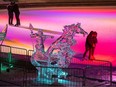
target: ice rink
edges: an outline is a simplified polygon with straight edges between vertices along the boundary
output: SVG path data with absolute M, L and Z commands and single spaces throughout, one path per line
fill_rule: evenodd
M 107 6 L 106 8 L 105 6 L 99 7 L 101 6 L 96 7 L 92 6 L 94 7 L 48 7 L 30 8 L 20 8 L 20 16 L 21 26 L 19 27 L 8 26 L 8 29 L 6 37 L 3 43 L 5 45 L 13 46 L 18 47 L 29 49 L 33 49 L 33 45 L 34 39 L 31 39 L 30 36 L 30 29 L 25 29 L 28 28 L 30 23 L 37 29 L 44 29 L 49 31 L 50 32 L 45 32 L 45 34 L 49 34 L 54 36 L 54 39 L 47 39 L 45 43 L 45 48 L 47 49 L 53 41 L 54 41 L 61 35 L 63 27 L 66 25 L 75 24 L 79 22 L 80 23 L 82 28 L 89 33 L 91 30 L 96 31 L 97 31 L 98 35 L 98 42 L 95 51 L 95 58 L 100 60 L 104 60 L 112 62 L 112 63 L 115 68 L 116 64 L 116 7 Z M 84 52 L 85 48 L 85 44 L 86 36 L 84 37 L 83 35 L 79 34 L 78 33 L 75 37 L 77 44 L 75 44 L 72 48 L 77 54 L 73 61 L 79 61 L 80 56 L 81 54 L 81 57 Z M 0 30 L 2 30 L 8 22 L 8 18 L 7 9 L 2 9 L 4 10 L 0 10 Z M 14 19 L 13 23 L 15 24 L 15 16 Z M 38 31 L 33 31 L 36 32 Z

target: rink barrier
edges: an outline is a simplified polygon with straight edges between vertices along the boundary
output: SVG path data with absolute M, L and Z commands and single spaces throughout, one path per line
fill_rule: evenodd
M 16 47 L 9 46 L 5 45 L 1 45 L 0 48 L 0 57 L 2 57 L 1 61 L 4 62 L 10 63 L 14 64 L 18 66 L 19 64 L 19 67 L 22 63 L 22 67 L 24 63 L 25 65 L 25 61 L 28 61 L 27 54 L 28 50 L 27 52 L 27 49 Z
M 7 85 L 10 86 L 22 86 L 22 87 L 26 84 L 25 81 L 26 83 L 25 79 L 27 78 L 26 75 L 26 68 L 27 62 L 24 62 L 28 60 L 27 55 L 27 50 L 23 48 L 15 47 L 4 45 L 0 45 L 0 82 L 2 82 L 6 83 L 6 87 Z
M 35 69 L 36 70 L 32 69 L 28 70 L 27 77 L 27 86 L 31 87 L 32 86 L 38 86 L 53 87 L 83 87 L 83 83 L 84 81 L 83 76 L 84 72 L 83 74 L 83 69 L 79 68 L 63 68 L 55 67 L 39 66 L 35 66 L 36 68 L 40 68 L 40 76 L 39 78 L 38 75 L 38 71 Z M 66 77 L 62 77 L 60 78 L 59 79 L 58 74 L 55 75 L 51 72 L 49 72 L 49 69 L 55 70 L 55 73 L 57 73 L 59 72 L 59 69 L 69 74 L 66 75 Z M 48 79 L 46 75 L 50 76 Z M 38 77 L 38 79 L 36 78 Z
M 104 82 L 104 86 L 105 84 L 109 84 L 112 85 L 112 63 L 108 61 L 102 60 L 89 60 L 85 61 L 81 61 L 77 62 L 77 64 L 76 68 L 80 68 L 83 69 L 83 78 L 82 76 L 83 80 L 84 78 L 83 85 L 86 85 L 86 81 L 87 79 L 95 81 Z M 28 54 L 30 57 L 33 53 L 33 50 L 28 50 Z
M 0 75 L 0 83 L 5 83 L 5 85 L 1 84 L 0 85 L 0 86 L 4 86 L 2 87 L 7 86 L 12 86 L 13 87 L 15 86 L 18 87 L 16 86 L 20 87 L 24 87 L 26 83 L 25 82 L 27 81 L 25 81 L 27 77 L 26 76 L 26 72 L 25 68 L 20 67 L 15 65 L 10 64 L 6 62 L 0 62 L 0 66 L 1 70 Z
M 32 66 L 31 63 L 30 64 L 30 58 L 34 51 L 32 50 L 28 50 L 21 48 L 4 45 L 1 45 L 0 48 L 0 68 L 1 68 L 2 65 L 8 65 L 8 67 L 11 67 L 13 65 L 14 68 L 15 66 L 18 67 L 23 68 L 25 74 L 24 79 L 28 78 L 28 72 L 32 71 L 30 69 L 30 67 L 29 65 L 28 67 L 28 63 Z M 100 60 L 95 60 L 91 61 L 86 61 L 86 63 L 84 64 L 80 62 L 78 62 L 78 66 L 83 64 L 85 66 L 80 68 L 76 67 L 76 68 L 80 70 L 80 69 L 84 70 L 81 72 L 83 72 L 82 76 L 80 76 L 82 79 L 82 85 L 86 85 L 86 81 L 87 79 L 94 80 L 103 81 L 110 82 L 111 85 L 112 83 L 112 63 L 108 61 Z M 103 79 L 100 77 L 99 79 L 98 77 L 94 78 L 93 77 L 91 74 L 92 73 L 97 73 L 95 72 L 89 72 L 90 70 L 93 71 L 95 70 L 96 71 L 100 70 L 99 76 L 105 74 L 107 75 L 108 73 L 108 77 L 106 76 L 105 78 L 107 79 Z M 98 65 L 90 65 L 91 63 L 89 62 L 97 62 Z M 104 70 L 109 72 L 107 73 L 108 72 L 102 73 L 102 71 L 105 71 Z M 27 83 L 25 80 L 24 85 L 27 85 Z M 31 67 L 33 69 L 34 69 L 34 65 L 33 67 Z M 1 69 L 0 69 L 0 73 L 1 73 Z M 29 67 L 28 71 L 27 69 Z M 36 70 L 35 70 L 36 72 L 38 71 Z M 29 62 L 26 62 L 28 61 L 29 61 Z M 41 65 L 40 67 L 42 67 Z M 78 75 L 77 77 L 79 77 Z M 20 62 L 17 62 L 18 61 Z
M 108 84 L 108 82 L 111 86 L 112 84 L 112 63 L 108 61 L 102 60 L 98 60 L 94 59 L 96 60 L 91 60 L 77 61 L 75 62 L 79 65 L 77 66 L 80 67 L 84 69 L 85 71 L 85 75 L 86 79 L 88 79 L 101 82 L 106 82 L 103 84 Z

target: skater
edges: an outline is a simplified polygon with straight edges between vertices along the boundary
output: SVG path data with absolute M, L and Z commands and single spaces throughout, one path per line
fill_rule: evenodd
M 11 3 L 7 6 L 8 14 L 8 21 L 9 25 L 13 25 L 13 2 L 9 2 Z
M 19 26 L 20 24 L 20 18 L 19 17 L 20 13 L 18 3 L 17 5 L 14 1 L 13 4 L 13 11 L 15 14 L 16 22 L 15 26 Z
M 86 39 L 85 50 L 84 54 L 83 55 L 83 59 L 81 60 L 84 60 L 87 53 L 89 50 L 89 55 L 88 59 L 90 60 L 94 60 L 95 59 L 94 56 L 94 51 L 96 46 L 97 40 L 97 32 L 95 31 L 91 31 L 87 37 Z

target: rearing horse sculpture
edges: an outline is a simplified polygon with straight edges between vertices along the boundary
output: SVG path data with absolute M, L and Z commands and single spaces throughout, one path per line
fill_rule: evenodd
M 82 33 L 80 34 L 86 35 L 87 33 L 87 32 L 83 30 L 80 26 L 80 23 L 77 23 L 75 26 L 75 24 L 64 26 L 63 33 L 56 41 L 51 44 L 51 45 L 45 53 L 45 55 L 46 55 L 48 60 L 48 65 L 51 65 L 49 63 L 51 63 L 49 62 L 53 60 L 51 59 L 53 55 L 53 51 L 56 49 L 59 49 L 59 53 L 58 51 L 57 56 L 58 56 L 60 60 L 59 61 L 64 57 L 66 61 L 65 62 L 64 66 L 60 64 L 59 66 L 65 67 L 69 65 L 73 56 L 74 56 L 74 52 L 72 51 L 70 47 L 76 43 L 76 41 L 74 39 L 75 34 Z
M 62 76 L 64 73 L 66 74 L 68 74 L 64 72 L 61 68 L 63 68 L 68 67 L 71 62 L 71 60 L 75 54 L 75 53 L 71 48 L 71 46 L 75 44 L 77 42 L 74 39 L 75 34 L 79 34 L 80 33 L 84 35 L 88 34 L 87 33 L 87 32 L 83 30 L 80 26 L 80 23 L 75 24 L 69 25 L 64 26 L 63 32 L 61 36 L 55 41 L 53 42 L 47 50 L 45 53 L 44 48 L 44 43 L 45 39 L 49 37 L 53 37 L 54 36 L 44 35 L 42 31 L 43 30 L 38 30 L 38 33 L 33 33 L 32 31 L 31 35 L 32 39 L 34 37 L 36 38 L 36 42 L 37 42 L 35 46 L 36 50 L 33 54 L 31 58 L 31 62 L 35 67 L 36 65 L 36 67 L 38 71 L 38 75 L 37 79 L 41 78 L 40 75 L 42 70 L 43 73 L 44 69 L 43 69 L 38 66 L 43 66 L 50 67 L 52 68 L 48 68 L 47 72 L 45 72 L 41 75 L 43 79 L 44 78 L 48 78 L 49 79 L 53 77 L 51 76 L 55 74 L 58 74 L 58 77 Z M 60 67 L 57 69 L 55 69 L 51 67 Z M 55 53 L 54 52 L 55 50 L 59 50 Z M 33 28 L 32 26 L 29 28 Z M 50 75 L 48 74 L 49 72 L 50 74 Z M 55 72 L 57 71 L 57 73 Z

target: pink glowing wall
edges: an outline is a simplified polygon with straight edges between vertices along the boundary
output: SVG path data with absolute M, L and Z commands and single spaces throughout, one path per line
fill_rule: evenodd
M 91 30 L 99 32 L 98 33 L 98 43 L 96 47 L 95 54 L 96 59 L 108 60 L 112 62 L 116 67 L 116 50 L 115 52 L 116 46 L 116 7 L 58 7 L 53 7 L 51 8 L 45 8 L 27 9 L 20 9 L 21 13 L 20 17 L 21 21 L 21 26 L 29 26 L 30 22 L 35 28 L 39 28 L 51 30 L 55 31 L 62 32 L 63 26 L 66 25 L 75 23 L 79 22 L 81 23 L 81 27 L 89 33 Z M 9 26 L 6 38 L 4 42 L 4 44 L 13 46 L 25 48 L 30 49 L 34 48 L 32 46 L 32 44 L 33 40 L 30 37 L 30 30 L 26 29 Z M 84 38 L 82 35 L 78 35 L 74 38 L 77 40 L 77 44 L 76 45 L 72 47 L 75 51 L 79 53 L 83 53 L 84 51 L 84 47 L 86 36 Z M 0 13 L 0 29 L 1 29 L 8 23 L 7 20 L 7 10 L 1 10 Z M 45 44 L 46 48 L 47 49 L 51 43 L 52 42 L 58 37 L 61 35 L 59 35 L 51 34 L 55 36 L 56 37 L 52 40 L 47 40 Z M 15 19 L 14 22 L 15 24 Z M 48 34 L 50 34 L 49 32 Z

